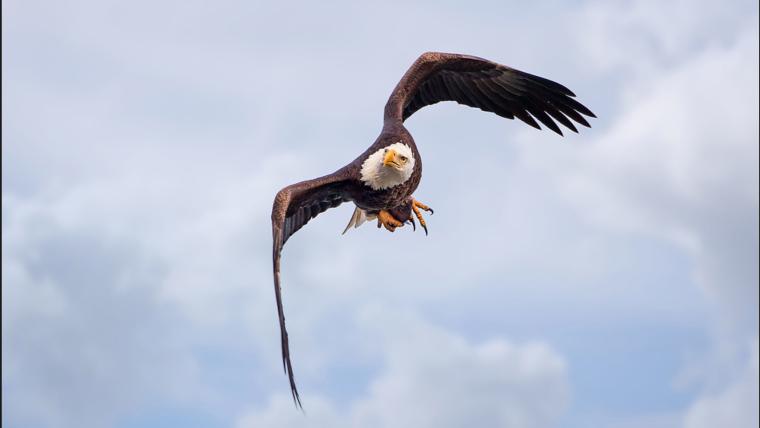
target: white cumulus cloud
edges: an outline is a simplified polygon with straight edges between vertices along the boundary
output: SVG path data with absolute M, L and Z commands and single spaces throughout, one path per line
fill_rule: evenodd
M 372 381 L 365 393 L 343 406 L 317 395 L 303 395 L 306 415 L 293 413 L 293 404 L 289 397 L 278 395 L 272 397 L 267 407 L 251 410 L 239 418 L 237 428 L 310 426 L 315 427 L 348 427 L 357 426 L 376 428 L 490 426 L 535 428 L 555 426 L 569 403 L 570 394 L 565 361 L 559 354 L 544 343 L 515 344 L 500 338 L 474 344 L 455 334 L 433 326 L 413 316 L 378 306 L 361 312 L 361 322 L 367 338 L 378 337 L 380 342 L 368 345 L 381 356 L 383 369 Z

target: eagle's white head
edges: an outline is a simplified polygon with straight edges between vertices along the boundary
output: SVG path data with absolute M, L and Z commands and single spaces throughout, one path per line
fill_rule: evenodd
M 380 149 L 369 155 L 367 159 L 363 162 L 361 169 L 361 180 L 368 186 L 375 190 L 381 190 L 396 186 L 405 182 L 411 177 L 415 163 L 415 159 L 411 148 L 400 141 Z

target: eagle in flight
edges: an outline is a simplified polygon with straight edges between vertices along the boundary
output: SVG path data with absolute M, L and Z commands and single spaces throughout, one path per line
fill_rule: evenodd
M 385 106 L 383 128 L 375 142 L 353 161 L 331 174 L 287 186 L 276 194 L 272 213 L 274 286 L 280 327 L 283 367 L 289 378 L 291 392 L 296 405 L 301 405 L 294 378 L 281 295 L 280 276 L 281 253 L 284 245 L 291 236 L 313 218 L 325 211 L 346 202 L 354 202 L 355 210 L 344 232 L 369 220 L 377 220 L 377 226 L 392 232 L 408 223 L 416 229 L 415 216 L 427 235 L 427 225 L 421 211 L 433 213 L 432 209 L 415 198 L 413 194 L 421 179 L 422 163 L 419 151 L 410 133 L 404 126 L 404 121 L 419 109 L 443 101 L 453 101 L 510 119 L 516 118 L 537 129 L 542 129 L 536 120 L 558 134 L 563 135 L 558 123 L 574 132 L 578 132 L 573 122 L 590 127 L 584 116 L 596 117 L 590 110 L 574 99 L 574 93 L 556 82 L 474 56 L 447 53 L 429 52 L 421 55 L 403 76 L 391 94 Z

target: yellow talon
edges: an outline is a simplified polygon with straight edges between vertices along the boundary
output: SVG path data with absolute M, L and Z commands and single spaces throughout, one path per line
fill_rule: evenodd
M 413 200 L 413 207 L 416 207 L 431 213 L 431 216 L 434 212 L 433 209 L 424 204 L 419 201 L 415 200 Z
M 420 210 L 421 209 L 431 213 L 431 216 L 434 212 L 431 208 L 415 199 L 413 199 L 412 205 L 412 209 L 415 215 L 419 221 L 427 236 L 428 232 L 425 221 Z

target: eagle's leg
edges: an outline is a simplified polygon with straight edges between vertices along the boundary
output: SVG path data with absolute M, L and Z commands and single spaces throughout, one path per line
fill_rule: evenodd
M 415 199 L 413 199 L 411 206 L 413 211 L 415 215 L 419 221 L 427 236 L 428 232 L 425 221 L 420 210 L 423 210 L 428 212 L 432 215 L 434 211 L 431 208 Z
M 389 232 L 394 232 L 396 228 L 403 226 L 403 222 L 396 219 L 389 211 L 385 210 L 381 210 L 377 213 L 378 227 L 384 226 Z

